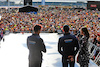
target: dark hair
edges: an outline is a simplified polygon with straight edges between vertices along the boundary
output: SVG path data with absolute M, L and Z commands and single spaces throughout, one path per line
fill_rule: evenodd
M 88 31 L 86 27 L 82 28 L 82 30 L 85 36 L 89 38 L 90 36 Z
M 38 32 L 37 31 L 41 30 L 41 26 L 40 25 L 36 25 L 34 28 L 34 32 Z
M 69 32 L 69 26 L 67 25 L 66 24 L 63 28 L 63 29 L 65 32 Z

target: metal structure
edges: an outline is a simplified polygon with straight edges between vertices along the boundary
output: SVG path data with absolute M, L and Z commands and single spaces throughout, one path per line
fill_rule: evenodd
M 10 0 L 7 0 L 8 4 L 8 11 L 10 14 Z
M 23 0 L 22 0 L 19 2 L 20 6 L 23 2 Z
M 92 43 L 90 42 L 89 41 L 88 48 L 90 56 L 90 57 L 93 61 L 93 62 L 99 66 L 100 66 L 100 47 L 98 47 Z M 98 50 L 97 56 L 95 56 L 95 55 Z M 94 59 L 94 57 L 95 57 L 95 58 Z
M 45 5 L 45 0 L 42 0 L 42 5 Z

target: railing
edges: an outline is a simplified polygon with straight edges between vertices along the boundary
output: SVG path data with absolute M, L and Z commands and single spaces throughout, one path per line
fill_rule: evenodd
M 93 60 L 93 62 L 97 64 L 99 67 L 100 65 L 100 47 L 98 47 L 94 44 L 90 42 L 88 44 L 88 48 L 90 55 L 91 60 Z

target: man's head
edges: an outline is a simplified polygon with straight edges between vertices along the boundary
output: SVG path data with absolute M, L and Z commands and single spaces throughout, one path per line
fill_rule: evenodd
M 41 26 L 40 25 L 36 25 L 34 28 L 34 32 L 38 34 L 39 34 L 41 30 Z
M 66 24 L 63 28 L 64 32 L 67 33 L 69 32 L 69 26 L 67 25 Z

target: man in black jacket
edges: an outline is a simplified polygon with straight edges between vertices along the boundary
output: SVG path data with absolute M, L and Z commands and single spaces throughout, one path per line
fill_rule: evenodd
M 70 64 L 70 67 L 74 67 L 75 61 L 75 57 L 79 49 L 79 46 L 77 38 L 73 35 L 72 36 L 69 32 L 69 26 L 67 25 L 66 24 L 63 28 L 65 33 L 63 37 L 59 38 L 58 47 L 58 51 L 62 56 L 62 63 L 63 67 L 68 67 L 68 64 Z
M 42 39 L 41 37 L 40 39 L 39 33 L 40 35 L 41 27 L 42 26 L 36 25 L 34 28 L 34 34 L 33 34 L 27 38 L 27 44 L 29 51 L 29 67 L 41 67 L 42 59 L 42 52 L 45 52 L 46 54 L 46 48 Z

